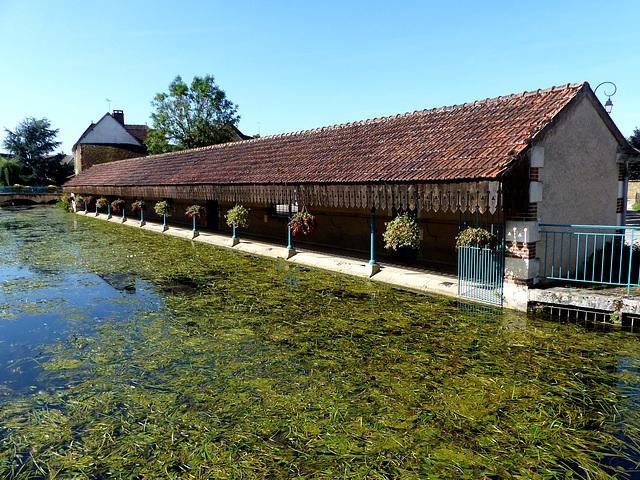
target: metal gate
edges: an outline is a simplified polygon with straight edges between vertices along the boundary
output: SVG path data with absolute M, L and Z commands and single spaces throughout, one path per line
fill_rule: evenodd
M 478 247 L 458 247 L 458 293 L 460 297 L 492 304 L 502 305 L 502 301 L 504 270 L 504 255 L 503 244 L 494 249 Z
M 504 264 L 504 227 L 498 213 L 482 215 L 475 213 L 460 216 L 459 227 L 460 231 L 470 226 L 483 228 L 497 236 L 498 244 L 495 248 L 468 246 L 458 246 L 458 296 L 468 299 L 502 306 L 503 296 Z

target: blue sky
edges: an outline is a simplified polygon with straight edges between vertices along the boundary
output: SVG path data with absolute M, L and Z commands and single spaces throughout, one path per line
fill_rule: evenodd
M 240 128 L 245 134 L 277 134 L 455 104 L 587 80 L 593 88 L 607 80 L 617 84 L 612 117 L 624 135 L 629 136 L 640 123 L 640 1 L 458 1 L 454 2 L 412 1 L 235 1 L 88 1 L 0 0 L 0 128 L 0 140 L 25 117 L 48 118 L 59 131 L 60 148 L 67 154 L 84 130 L 108 111 L 107 98 L 112 100 L 110 108 L 124 110 L 126 123 L 150 124 L 151 100 L 179 74 L 188 84 L 194 75 L 212 74 L 229 99 L 239 106 Z M 603 85 L 596 93 L 604 103 L 611 88 Z

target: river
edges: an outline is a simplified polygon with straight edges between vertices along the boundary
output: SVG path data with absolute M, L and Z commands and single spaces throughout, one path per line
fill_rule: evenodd
M 0 208 L 0 478 L 178 479 L 337 478 L 375 479 L 640 478 L 640 420 L 639 335 L 618 329 L 590 328 L 539 317 L 460 303 L 446 298 L 411 293 L 372 282 L 324 272 L 71 214 L 52 206 Z

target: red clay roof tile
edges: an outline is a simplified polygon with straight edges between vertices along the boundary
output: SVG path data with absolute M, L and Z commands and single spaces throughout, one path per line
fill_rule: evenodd
M 126 186 L 141 185 L 319 183 L 405 182 L 435 182 L 495 178 L 506 168 L 511 158 L 525 148 L 533 135 L 542 128 L 587 84 L 579 83 L 446 107 L 292 133 L 283 134 L 165 154 L 96 165 L 68 182 L 66 186 Z

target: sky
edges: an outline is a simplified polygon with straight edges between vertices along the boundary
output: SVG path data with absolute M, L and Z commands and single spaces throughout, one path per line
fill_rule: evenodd
M 179 75 L 188 83 L 196 76 L 211 75 L 239 110 L 241 131 L 247 135 L 285 133 L 433 108 L 584 81 L 594 88 L 605 81 L 616 84 L 611 117 L 627 138 L 640 123 L 640 0 L 535 1 L 376 1 L 316 1 L 118 0 L 102 1 L 0 0 L 0 143 L 25 117 L 47 118 L 58 132 L 59 150 L 68 153 L 87 127 L 112 109 L 124 110 L 125 124 L 151 124 L 152 99 Z M 606 83 L 595 92 L 604 104 L 613 87 Z

